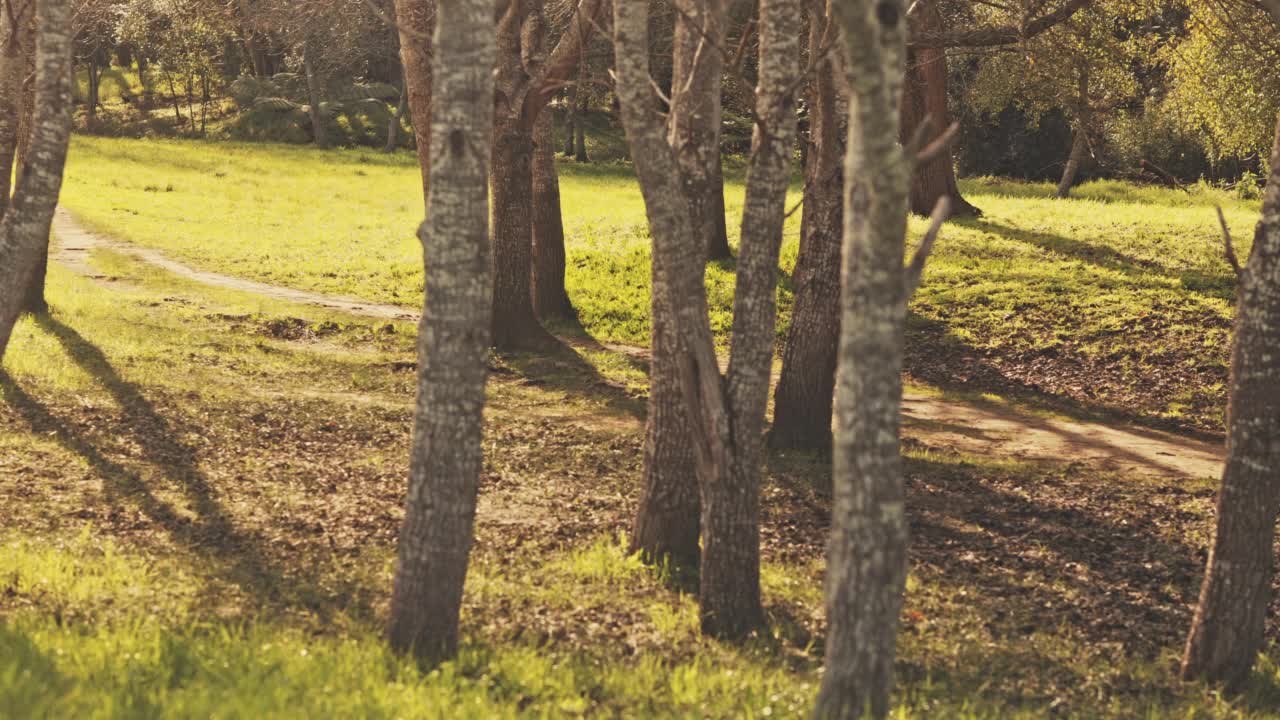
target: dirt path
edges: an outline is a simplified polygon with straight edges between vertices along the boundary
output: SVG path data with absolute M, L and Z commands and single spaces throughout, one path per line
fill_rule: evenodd
M 1215 477 L 1221 474 L 1224 452 L 1222 446 L 1165 432 L 1127 425 L 1112 425 L 1050 417 L 1010 405 L 993 402 L 952 400 L 919 393 L 907 393 L 904 399 L 904 435 L 929 445 L 950 448 L 970 455 L 1034 461 L 1062 461 L 1083 463 L 1100 469 L 1172 477 Z M 90 260 L 92 249 L 106 249 L 122 252 L 181 277 L 212 286 L 379 319 L 412 320 L 418 316 L 402 307 L 281 287 L 197 269 L 171 259 L 160 252 L 94 233 L 81 226 L 64 208 L 59 208 L 54 219 L 55 241 L 52 258 L 80 274 L 98 276 Z

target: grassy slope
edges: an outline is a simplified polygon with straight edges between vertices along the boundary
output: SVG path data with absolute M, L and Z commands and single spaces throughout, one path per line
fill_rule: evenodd
M 465 651 L 459 660 L 427 673 L 389 655 L 379 640 L 379 619 L 385 611 L 404 484 L 413 379 L 413 325 L 372 323 L 185 283 L 110 252 L 94 256 L 111 282 L 95 282 L 52 268 L 52 315 L 20 323 L 0 380 L 0 504 L 7 512 L 0 544 L 0 716 L 43 717 L 459 717 L 566 716 L 801 717 L 810 705 L 821 670 L 823 499 L 807 488 L 825 471 L 809 458 L 772 457 L 765 492 L 763 592 L 771 620 L 770 636 L 742 650 L 698 638 L 694 599 L 620 551 L 638 475 L 642 373 L 628 358 L 592 350 L 494 360 L 478 540 L 464 608 Z M 1264 660 L 1245 697 L 1229 702 L 1173 679 L 1172 668 L 1193 600 L 1211 515 L 1212 489 L 1196 482 L 1172 483 L 980 460 L 915 446 L 908 461 L 914 561 L 901 643 L 899 717 L 1040 717 L 1051 711 L 1089 717 L 1264 717 L 1280 700 L 1279 655 Z
M 1105 182 L 1080 187 L 1071 202 L 1052 201 L 1047 186 L 988 181 L 965 182 L 967 196 L 987 212 L 982 219 L 949 225 L 913 307 L 907 370 L 917 378 L 934 384 L 1058 398 L 1072 405 L 1106 409 L 1213 431 L 1220 427 L 1233 288 L 1211 206 L 1222 202 L 1242 252 L 1246 252 L 1257 208 L 1210 191 L 1191 194 Z M 421 293 L 421 254 L 412 232 L 421 215 L 416 162 L 410 154 L 385 155 L 361 150 L 321 152 L 297 147 L 76 138 L 63 201 L 89 225 L 139 243 L 163 249 L 195 265 L 280 284 L 415 306 Z M 648 333 L 648 249 L 642 203 L 627 165 L 567 163 L 560 170 L 569 259 L 568 285 L 585 330 L 600 339 L 646 345 Z M 707 268 L 714 327 L 726 340 L 734 277 L 732 262 Z M 799 216 L 789 222 L 782 269 L 794 267 Z M 735 178 L 727 187 L 730 218 L 740 210 L 743 187 Z M 785 314 L 792 292 L 785 278 L 779 294 Z

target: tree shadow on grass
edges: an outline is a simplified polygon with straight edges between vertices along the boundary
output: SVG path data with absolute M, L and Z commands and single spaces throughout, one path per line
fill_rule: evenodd
M 372 617 L 373 612 L 367 603 L 344 591 L 333 596 L 317 591 L 320 568 L 313 568 L 302 576 L 292 575 L 268 558 L 272 555 L 261 539 L 243 531 L 219 500 L 207 474 L 200 467 L 197 451 L 180 440 L 188 429 L 175 425 L 161 413 L 136 385 L 123 378 L 98 347 L 50 314 L 36 316 L 36 324 L 60 342 L 70 358 L 104 387 L 120 407 L 124 421 L 112 429 L 118 437 L 138 448 L 142 461 L 155 471 L 149 474 L 115 460 L 85 433 L 79 423 L 64 420 L 18 385 L 8 374 L 0 370 L 0 390 L 8 404 L 24 419 L 32 431 L 52 437 L 58 444 L 82 458 L 102 480 L 106 497 L 113 506 L 135 506 L 152 523 L 160 528 L 181 548 L 211 560 L 217 574 L 268 606 L 312 611 L 323 623 L 340 611 L 348 611 L 359 617 Z M 158 495 L 166 488 L 178 491 L 189 506 L 189 512 Z

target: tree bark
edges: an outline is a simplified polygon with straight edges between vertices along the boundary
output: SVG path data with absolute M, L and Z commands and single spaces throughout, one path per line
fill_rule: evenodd
M 1264 629 L 1275 561 L 1274 543 L 1280 499 L 1280 373 L 1275 359 L 1280 356 L 1280 117 L 1278 120 L 1269 178 L 1250 256 L 1240 277 L 1231 364 L 1231 387 L 1227 418 L 1228 457 L 1218 500 L 1216 533 L 1182 665 L 1183 678 L 1204 678 L 1236 691 L 1246 680 L 1264 642 Z
M 844 142 L 838 107 L 838 59 L 832 56 L 817 65 L 810 87 L 810 150 L 806 155 L 806 175 L 802 214 L 800 249 L 793 277 L 794 297 L 791 321 L 784 343 L 780 378 L 775 393 L 774 422 L 768 438 L 772 447 L 821 451 L 830 449 L 833 399 L 839 327 L 841 232 L 843 225 L 843 182 Z M 810 0 L 810 52 L 822 47 L 829 17 L 826 0 Z
M 944 132 L 951 123 L 948 107 L 948 74 L 945 50 L 941 48 L 919 47 L 908 50 L 905 87 L 901 102 L 900 140 L 905 144 L 915 137 L 919 127 L 927 118 L 930 123 L 929 130 L 924 137 L 926 145 Z M 981 211 L 966 201 L 960 194 L 949 150 L 929 162 L 918 165 L 913 176 L 910 194 L 910 208 L 913 213 L 929 216 L 939 198 L 949 197 L 954 216 L 979 216 Z M 918 12 L 917 28 L 913 28 L 913 33 L 927 34 L 942 31 L 942 18 L 935 0 L 924 0 Z
M 555 140 L 550 113 L 541 113 L 536 123 L 534 143 L 533 188 L 533 245 L 532 286 L 534 311 L 540 319 L 572 319 L 575 311 L 565 289 L 566 255 L 557 170 L 555 163 Z
M 316 146 L 323 149 L 329 146 L 328 136 L 321 106 L 322 96 L 321 83 L 316 71 L 313 59 L 313 42 L 309 39 L 303 42 L 303 57 L 304 71 L 308 94 L 311 124 L 312 124 L 314 142 Z M 194 115 L 192 121 L 194 125 Z
M 399 145 L 400 125 L 402 119 L 408 108 L 408 99 L 407 84 L 402 73 L 400 94 L 396 110 L 388 121 L 387 136 L 387 141 L 383 149 L 384 153 L 392 153 L 396 151 Z
M 17 103 L 17 119 L 15 151 L 6 178 L 15 172 L 20 176 L 30 154 L 35 98 L 34 76 L 36 65 L 36 38 L 35 15 L 29 3 L 20 7 L 16 16 L 20 28 L 21 60 L 19 73 Z M 28 282 L 23 303 L 23 311 L 35 314 L 47 311 L 48 307 L 45 294 L 50 239 L 46 239 L 40 252 L 36 266 Z M 6 181 L 5 194 L 6 210 L 11 190 Z
M 572 124 L 574 143 L 574 152 L 575 162 L 586 163 L 590 162 L 585 142 L 585 118 L 589 108 L 588 99 L 584 93 L 577 111 L 573 113 Z
M 722 117 L 721 94 L 723 65 L 722 56 L 728 18 L 728 0 L 673 0 L 677 11 L 673 40 L 673 73 L 670 118 L 670 142 L 677 150 L 685 191 L 689 199 L 696 236 L 705 244 L 707 259 L 716 261 L 730 257 L 725 217 L 720 147 Z
M 908 289 L 903 266 L 911 167 L 898 140 L 901 84 L 906 57 L 905 4 L 900 0 L 854 0 L 832 4 L 840 26 L 850 110 L 845 192 L 841 316 L 833 454 L 833 508 L 826 583 L 828 628 L 824 675 L 815 712 L 817 718 L 884 717 L 888 712 L 897 632 L 907 573 L 907 529 L 899 441 L 903 339 Z
M 579 61 L 579 53 L 600 5 L 599 0 L 583 0 L 553 51 L 545 51 L 546 23 L 542 13 L 542 0 L 512 0 L 497 23 L 497 68 L 495 73 L 494 134 L 492 163 L 494 275 L 492 341 L 499 350 L 538 350 L 554 344 L 554 339 L 539 323 L 533 305 L 532 275 L 533 130 L 540 111 Z
M 1086 65 L 1078 70 L 1078 93 L 1072 147 L 1061 179 L 1055 194 L 1056 199 L 1064 199 L 1068 197 L 1076 176 L 1083 162 L 1089 148 L 1088 131 L 1090 123 L 1089 73 Z
M 662 329 L 677 349 L 676 365 L 692 437 L 700 490 L 703 548 L 700 571 L 701 624 L 706 634 L 731 639 L 743 638 L 764 623 L 759 587 L 759 531 L 758 518 L 761 435 L 769 385 L 776 308 L 774 302 L 778 259 L 795 127 L 794 97 L 790 94 L 799 73 L 800 8 L 798 0 L 762 0 L 759 79 L 756 113 L 765 127 L 756 129 L 749 168 L 735 296 L 731 354 L 727 376 L 720 374 L 711 333 L 700 258 L 705 249 L 696 242 L 689 199 L 677 169 L 679 151 L 664 139 L 652 97 L 645 7 L 638 3 L 615 3 L 615 54 L 623 119 L 641 184 L 653 239 L 655 316 L 670 320 Z
M 439 25 L 434 38 L 436 111 L 429 117 L 436 142 L 427 217 L 418 233 L 424 248 L 426 290 L 418 344 L 420 370 L 408 495 L 399 546 L 399 563 L 391 603 L 389 637 L 394 648 L 434 661 L 456 654 L 460 606 L 471 545 L 479 477 L 482 467 L 482 423 L 487 365 L 490 291 L 487 188 L 492 116 L 494 43 L 492 21 L 493 4 L 482 0 L 440 0 Z
M 51 223 L 61 186 L 71 127 L 71 33 L 67 0 L 44 0 L 36 3 L 37 33 L 34 113 L 31 128 L 30 149 L 18 178 L 16 191 L 0 224 L 0 358 L 2 358 L 19 314 L 30 279 L 47 247 Z
M 396 23 L 399 34 L 401 58 L 410 113 L 422 175 L 424 203 L 429 195 L 431 158 L 430 116 L 432 100 L 432 77 L 431 44 L 427 39 L 432 37 L 435 21 L 435 0 L 395 0 Z

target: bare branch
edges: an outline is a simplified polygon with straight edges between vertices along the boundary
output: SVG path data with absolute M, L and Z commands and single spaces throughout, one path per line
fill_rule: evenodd
M 921 282 L 926 261 L 935 243 L 943 223 L 950 217 L 951 205 L 950 198 L 944 195 L 937 202 L 932 212 L 929 226 L 911 262 L 905 270 L 904 287 L 904 297 L 908 299 L 913 296 Z
M 927 48 L 976 47 L 1012 44 L 1034 37 L 1068 19 L 1082 8 L 1090 4 L 1093 0 L 1069 0 L 1056 10 L 1017 26 L 1011 25 L 980 27 L 976 29 L 935 33 L 914 33 L 909 42 L 909 46 L 914 49 Z M 1280 0 L 1267 0 L 1267 2 L 1280 2 Z
M 1221 206 L 1215 206 L 1221 229 L 1223 234 L 1225 255 L 1230 265 L 1238 278 L 1242 277 L 1243 271 L 1234 250 L 1232 237 Z

